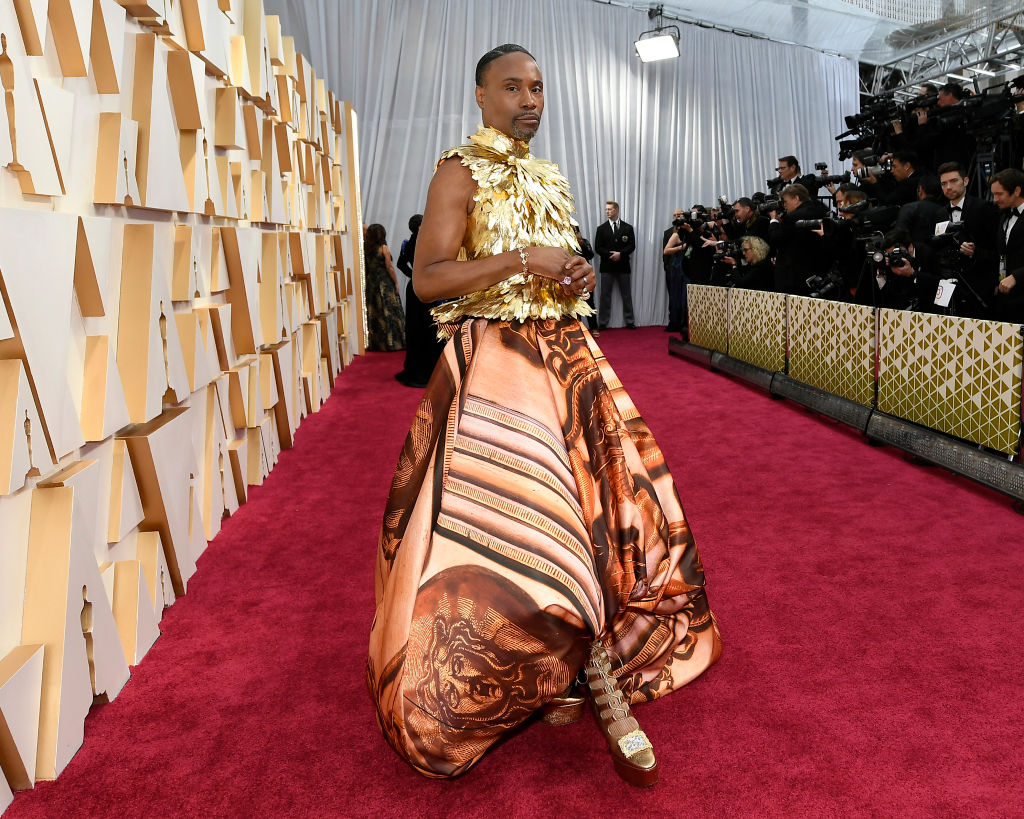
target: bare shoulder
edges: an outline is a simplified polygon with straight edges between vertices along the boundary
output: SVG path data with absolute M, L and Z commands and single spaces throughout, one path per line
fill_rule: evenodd
M 432 200 L 442 202 L 447 206 L 451 206 L 459 202 L 465 203 L 467 213 L 472 210 L 474 203 L 471 198 L 478 186 L 470 170 L 455 158 L 453 157 L 441 161 L 431 182 L 428 193 L 428 202 Z

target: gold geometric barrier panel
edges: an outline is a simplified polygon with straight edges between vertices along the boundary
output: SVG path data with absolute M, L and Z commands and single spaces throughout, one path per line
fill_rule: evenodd
M 731 292 L 729 308 L 729 355 L 733 357 L 770 371 L 784 370 L 786 350 L 786 295 L 782 294 L 736 289 Z
M 728 352 L 728 321 L 729 305 L 728 298 L 729 290 L 725 288 L 690 284 L 687 288 L 688 311 L 689 315 L 689 339 L 692 344 L 723 353 Z
M 863 405 L 871 405 L 874 395 L 875 318 L 870 307 L 827 300 L 790 296 L 789 301 L 789 374 L 792 378 Z
M 881 310 L 880 315 L 879 368 L 879 410 L 921 424 L 1008 454 L 1017 453 L 1021 420 L 1021 384 L 1022 344 L 1019 325 L 999 322 L 979 321 L 905 311 Z

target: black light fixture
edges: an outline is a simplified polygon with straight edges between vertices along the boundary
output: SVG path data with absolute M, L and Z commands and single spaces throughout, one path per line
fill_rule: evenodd
M 662 26 L 663 6 L 659 6 L 648 10 L 648 16 L 650 20 L 658 19 L 658 25 L 655 29 L 642 33 L 634 43 L 637 55 L 641 61 L 646 63 L 664 59 L 675 58 L 679 56 L 679 47 L 680 31 L 676 25 Z

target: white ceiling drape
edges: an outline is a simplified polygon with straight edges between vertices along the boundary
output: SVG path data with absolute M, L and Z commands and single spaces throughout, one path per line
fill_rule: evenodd
M 480 121 L 473 95 L 473 71 L 478 58 L 495 45 L 515 41 L 534 53 L 545 79 L 546 108 L 533 153 L 556 161 L 572 184 L 582 232 L 592 239 L 608 198 L 620 201 L 622 218 L 635 226 L 639 248 L 634 256 L 633 302 L 640 324 L 663 323 L 668 315 L 660 242 L 674 207 L 713 202 L 720 193 L 733 198 L 762 189 L 781 155 L 796 154 L 807 173 L 816 161 L 829 161 L 832 173 L 839 170 L 833 136 L 845 129 L 841 117 L 858 109 L 857 64 L 846 58 L 695 26 L 681 25 L 680 59 L 644 65 L 636 57 L 632 41 L 651 26 L 645 12 L 582 0 L 263 0 L 267 12 L 281 14 L 283 31 L 292 36 L 334 93 L 354 104 L 359 116 L 364 221 L 384 224 L 393 248 L 400 246 L 409 216 L 422 210 L 434 163 L 444 149 L 463 142 Z M 621 309 L 616 298 L 612 324 L 621 324 Z

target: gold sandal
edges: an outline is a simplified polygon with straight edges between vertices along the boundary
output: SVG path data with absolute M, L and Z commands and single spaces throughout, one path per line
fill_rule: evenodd
M 574 723 L 582 717 L 586 701 L 586 697 L 574 681 L 561 695 L 551 699 L 541 707 L 541 720 L 548 725 L 557 726 L 562 726 Z
M 657 763 L 652 745 L 632 715 L 628 703 L 617 685 L 605 647 L 599 640 L 592 645 L 591 657 L 585 668 L 592 706 L 599 725 L 607 740 L 616 772 L 631 785 L 648 788 L 657 782 Z

